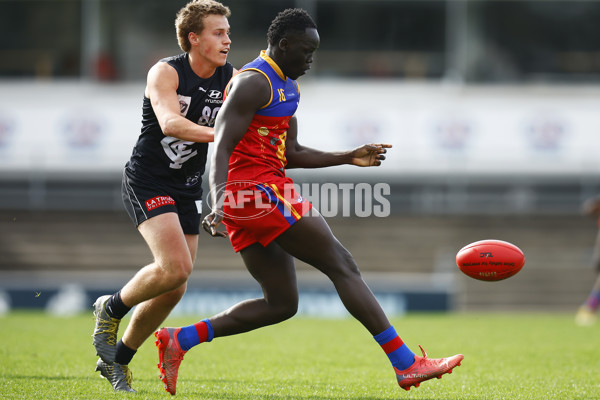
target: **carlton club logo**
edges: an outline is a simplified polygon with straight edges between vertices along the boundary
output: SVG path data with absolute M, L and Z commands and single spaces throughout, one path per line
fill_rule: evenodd
M 147 210 L 150 211 L 163 206 L 168 205 L 174 205 L 175 201 L 169 196 L 158 196 L 148 200 L 145 202 Z

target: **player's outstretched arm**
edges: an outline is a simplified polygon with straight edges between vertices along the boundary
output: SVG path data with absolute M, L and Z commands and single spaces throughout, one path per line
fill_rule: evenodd
M 349 164 L 363 167 L 372 166 L 379 166 L 385 158 L 386 151 L 393 146 L 389 144 L 366 144 L 350 151 L 328 152 L 307 147 L 300 144 L 297 139 L 297 121 L 295 116 L 290 119 L 286 147 L 287 169 L 296 168 L 319 168 L 332 166 Z

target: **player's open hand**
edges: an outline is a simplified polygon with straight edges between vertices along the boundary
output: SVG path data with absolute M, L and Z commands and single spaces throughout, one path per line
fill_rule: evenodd
M 385 155 L 387 151 L 387 149 L 393 146 L 390 144 L 366 144 L 352 151 L 352 164 L 357 166 L 364 167 L 377 166 L 381 165 L 382 161 L 386 159 Z
M 221 212 L 213 211 L 204 218 L 202 222 L 202 226 L 204 230 L 214 237 L 224 237 L 224 238 L 228 237 L 227 232 L 217 230 L 218 225 L 220 225 L 223 219 L 223 216 Z

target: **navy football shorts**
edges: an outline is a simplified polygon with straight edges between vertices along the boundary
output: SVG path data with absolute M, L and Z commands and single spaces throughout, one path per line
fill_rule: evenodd
M 189 196 L 183 193 L 172 190 L 158 183 L 150 183 L 146 181 L 133 178 L 124 171 L 122 183 L 122 197 L 125 208 L 129 216 L 137 228 L 143 222 L 155 216 L 169 212 L 173 212 L 178 215 L 182 229 L 185 234 L 199 234 L 202 208 L 202 200 L 201 196 Z

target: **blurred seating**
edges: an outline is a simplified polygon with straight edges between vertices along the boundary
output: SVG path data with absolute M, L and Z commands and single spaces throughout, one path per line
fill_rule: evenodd
M 367 281 L 374 277 L 373 285 L 377 286 L 377 276 L 402 282 L 404 277 L 419 276 L 435 273 L 450 274 L 456 287 L 456 309 L 461 310 L 533 310 L 562 311 L 576 309 L 594 276 L 590 263 L 591 251 L 596 231 L 595 222 L 578 216 L 420 216 L 394 215 L 387 218 L 328 218 L 331 228 L 343 244 L 353 253 Z M 66 273 L 93 280 L 99 276 L 121 280 L 128 279 L 139 267 L 152 262 L 147 246 L 123 212 L 41 211 L 1 211 L 0 216 L 0 275 L 16 271 L 33 278 L 38 274 L 51 277 L 53 273 Z M 463 276 L 454 265 L 454 256 L 461 247 L 471 242 L 486 238 L 507 240 L 521 247 L 526 255 L 526 265 L 519 274 L 509 280 L 493 283 L 481 282 Z M 201 234 L 194 278 L 200 281 L 221 276 L 237 276 L 245 280 L 250 279 L 239 256 L 232 251 L 228 241 Z M 302 273 L 313 269 L 298 261 L 298 270 Z

